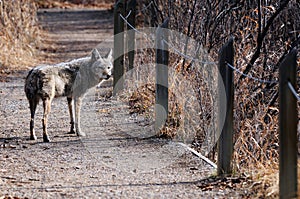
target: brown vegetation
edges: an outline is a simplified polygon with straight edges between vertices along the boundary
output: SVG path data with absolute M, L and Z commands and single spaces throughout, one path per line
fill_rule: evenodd
M 113 5 L 114 1 L 115 0 L 67 0 L 69 1 L 63 0 L 35 0 L 35 1 L 40 8 L 98 8 L 111 9 Z
M 159 26 L 166 18 L 170 18 L 170 28 L 180 32 L 197 41 L 199 45 L 203 46 L 214 61 L 218 61 L 218 52 L 222 45 L 233 35 L 235 42 L 235 66 L 246 75 L 263 80 L 278 81 L 278 66 L 284 57 L 291 49 L 300 47 L 300 6 L 297 0 L 273 1 L 226 1 L 198 1 L 194 0 L 188 1 L 157 1 L 145 0 L 139 3 L 139 9 L 144 11 L 138 15 L 139 26 Z M 235 134 L 234 143 L 234 167 L 236 171 L 250 173 L 255 178 L 261 180 L 262 189 L 268 190 L 261 194 L 273 196 L 278 194 L 278 190 L 273 191 L 278 179 L 279 150 L 278 115 L 278 83 L 262 83 L 235 72 L 235 102 L 234 113 L 235 123 L 234 128 Z M 213 117 L 215 112 L 211 92 L 209 97 L 203 98 L 209 88 L 208 84 L 213 84 L 208 74 L 201 74 L 201 70 L 195 70 L 195 64 L 189 60 L 177 55 L 170 55 L 173 59 L 182 61 L 181 74 L 186 78 L 193 81 L 195 90 L 198 95 L 198 102 L 201 108 L 199 115 L 201 119 L 207 122 Z M 202 57 L 201 52 L 197 51 L 198 46 L 194 46 L 188 39 L 179 44 L 175 39 L 171 40 L 172 44 L 182 52 L 191 57 Z M 195 147 L 201 150 L 202 142 L 208 131 L 200 123 L 194 143 Z M 210 158 L 215 158 L 214 150 Z M 172 60 L 170 65 L 174 65 Z
M 40 33 L 39 29 L 37 25 L 37 21 L 36 14 L 37 8 L 35 4 L 32 0 L 26 0 L 22 1 L 0 1 L 0 49 L 1 47 L 0 56 L 0 65 L 2 69 L 1 72 L 4 72 L 2 68 L 19 69 L 28 66 L 36 64 L 37 60 L 37 56 L 38 52 L 37 49 L 40 43 Z
M 42 56 L 39 52 L 42 42 L 41 38 L 46 36 L 45 35 L 38 25 L 36 13 L 38 8 L 83 8 L 83 7 L 111 9 L 114 1 L 112 0 L 72 0 L 68 1 L 60 0 L 53 1 L 47 0 L 39 0 L 9 1 L 5 0 L 0 2 L 0 46 L 1 50 L 0 55 L 0 61 L 1 73 L 9 73 L 13 70 L 18 69 L 23 69 L 29 66 L 33 66 L 39 63 Z

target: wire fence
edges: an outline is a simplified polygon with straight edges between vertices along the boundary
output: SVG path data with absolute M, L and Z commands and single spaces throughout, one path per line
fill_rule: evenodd
M 257 78 L 247 74 L 245 74 L 240 70 L 228 63 L 227 64 L 228 68 L 229 67 L 236 72 L 241 75 L 252 80 L 262 83 L 273 84 L 277 84 L 278 82 L 279 81 L 273 80 L 265 80 Z
M 201 59 L 197 59 L 195 55 L 195 57 L 185 54 L 178 49 L 172 44 L 164 39 L 163 38 L 163 42 L 167 44 L 169 47 L 171 49 L 176 53 L 181 56 L 191 61 L 198 63 L 206 64 L 211 65 L 216 64 L 219 62 L 214 62 L 202 61 Z M 258 78 L 252 76 L 244 73 L 240 70 L 232 65 L 227 63 L 228 68 L 229 67 L 237 73 L 245 77 L 258 82 L 260 83 L 269 84 L 277 84 L 278 82 L 278 80 L 265 80 Z M 153 42 L 155 37 L 154 35 L 149 35 L 137 29 L 131 24 L 129 23 L 127 19 L 131 13 L 131 9 L 126 17 L 124 17 L 121 13 L 120 16 L 127 25 L 133 29 L 136 33 L 140 34 L 145 38 L 148 40 Z M 150 2 L 148 6 L 145 8 L 149 8 L 153 2 Z
M 219 62 L 211 62 L 203 61 L 192 56 L 185 54 L 182 52 L 169 42 L 164 39 L 163 38 L 163 42 L 168 45 L 168 47 L 181 56 L 191 61 L 204 64 L 208 64 L 208 65 L 212 64 L 216 64 Z M 229 67 L 234 71 L 239 74 L 245 77 L 260 83 L 267 84 L 277 84 L 280 82 L 277 80 L 265 80 L 258 78 L 252 76 L 244 73 L 240 70 L 232 65 L 228 63 L 226 63 L 228 67 Z M 150 41 L 154 41 L 155 36 L 150 34 L 150 35 L 147 34 L 137 29 L 131 24 L 129 23 L 127 19 L 130 15 L 132 11 L 133 10 L 130 10 L 125 18 L 122 14 L 119 14 L 123 21 L 137 33 L 143 35 L 143 37 Z M 290 82 L 288 82 L 288 86 L 291 91 L 297 100 L 300 101 L 300 97 L 295 89 Z M 144 9 L 140 11 L 140 13 L 144 11 L 150 7 L 153 3 L 153 1 L 151 1 Z
M 163 42 L 168 45 L 168 47 L 172 49 L 175 52 L 181 56 L 194 62 L 199 63 L 211 65 L 213 64 L 217 64 L 217 62 L 213 62 L 203 61 L 200 59 L 195 58 L 196 56 L 195 57 L 188 55 L 187 55 L 183 53 L 173 45 L 164 39 L 163 38 Z
M 300 101 L 300 97 L 293 85 L 292 86 L 291 82 L 288 82 L 288 86 L 290 90 L 293 94 L 295 98 L 299 101 Z
M 119 14 L 119 15 L 126 24 L 127 25 L 133 29 L 131 30 L 133 30 L 137 33 L 143 35 L 146 39 L 150 40 L 154 40 L 153 39 L 149 37 L 146 33 L 142 32 L 137 29 L 131 24 L 129 23 L 127 19 L 130 15 L 128 15 L 125 17 L 121 14 Z
M 218 64 L 222 79 L 225 85 L 225 91 L 230 105 L 227 107 L 226 114 L 225 125 L 221 133 L 218 145 L 219 145 L 218 172 L 219 175 L 227 174 L 232 172 L 231 164 L 231 160 L 233 152 L 233 144 L 232 140 L 233 134 L 233 113 L 234 77 L 234 73 L 238 74 L 257 82 L 264 84 L 279 84 L 279 99 L 280 105 L 279 118 L 280 140 L 280 195 L 289 194 L 294 195 L 297 191 L 297 132 L 298 116 L 297 101 L 300 101 L 300 97 L 295 87 L 296 83 L 297 51 L 294 49 L 287 54 L 285 59 L 280 63 L 279 80 L 266 80 L 243 73 L 241 70 L 234 66 L 234 60 L 233 38 L 222 47 L 219 61 L 215 62 L 203 61 L 195 56 L 187 55 L 170 42 L 168 40 L 167 36 L 160 38 L 153 34 L 147 34 L 137 29 L 134 24 L 129 23 L 128 17 L 132 15 L 132 11 L 130 9 L 127 14 L 127 15 L 120 13 L 119 16 L 135 33 L 140 34 L 148 40 L 151 41 L 161 42 L 166 46 L 162 48 L 165 50 L 172 51 L 184 58 L 189 60 L 194 63 L 198 62 L 204 64 Z M 142 12 L 151 7 L 154 1 L 151 1 L 148 5 L 143 8 Z M 161 60 L 169 59 L 166 53 L 161 55 L 166 57 Z M 219 110 L 221 114 L 224 114 L 224 110 Z M 167 73 L 161 76 L 168 77 Z M 156 51 L 156 53 L 161 52 L 162 51 Z M 161 39 L 160 41 L 156 40 Z
M 139 13 L 142 13 L 150 8 L 150 5 L 151 7 L 154 2 L 152 0 L 148 5 L 143 8 Z

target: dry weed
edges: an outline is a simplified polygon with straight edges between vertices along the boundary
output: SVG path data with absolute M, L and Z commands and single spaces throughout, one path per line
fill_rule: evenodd
M 260 34 L 281 4 L 280 1 L 268 2 L 261 2 L 261 9 L 255 1 L 213 1 L 209 3 L 202 1 L 177 1 L 173 2 L 158 0 L 155 4 L 138 16 L 139 26 L 156 26 L 162 23 L 165 18 L 170 18 L 170 28 L 180 32 L 196 40 L 208 50 L 210 55 L 217 61 L 218 51 L 231 35 L 235 37 L 235 65 L 240 71 L 244 71 L 249 65 L 250 60 L 254 57 L 256 50 L 260 44 Z M 278 197 L 277 175 L 279 160 L 279 138 L 278 115 L 279 111 L 278 98 L 278 84 L 267 84 L 247 78 L 241 78 L 240 73 L 234 73 L 235 77 L 234 116 L 234 159 L 233 164 L 236 172 L 248 173 L 252 171 L 253 179 L 259 182 L 255 187 L 258 191 L 258 197 Z M 295 0 L 291 0 L 289 3 L 275 19 L 261 42 L 262 45 L 258 57 L 252 65 L 248 75 L 264 80 L 278 81 L 278 65 L 286 53 L 293 47 L 299 47 L 299 30 L 300 26 L 299 3 Z M 200 152 L 209 128 L 200 128 L 211 125 L 210 118 L 215 116 L 214 101 L 209 98 L 215 93 L 209 93 L 205 81 L 208 75 L 195 70 L 190 70 L 185 66 L 179 66 L 182 75 L 193 82 L 199 106 L 203 108 L 198 115 L 202 122 L 196 135 L 194 145 Z M 142 10 L 152 1 L 144 0 L 139 3 L 139 9 Z M 184 52 L 179 44 L 177 48 Z M 175 60 L 183 59 L 175 56 Z M 171 60 L 170 65 L 176 61 Z M 210 158 L 215 158 L 214 153 Z M 203 94 L 209 96 L 204 98 Z M 300 72 L 298 67 L 298 77 Z M 298 58 L 298 66 L 300 62 Z
M 140 87 L 135 91 L 133 92 L 129 98 L 129 108 L 130 114 L 142 114 L 147 117 L 155 115 L 154 114 L 154 109 L 153 109 L 155 102 L 155 85 L 153 84 L 146 83 L 145 85 Z M 169 91 L 169 98 L 170 104 L 168 116 L 165 124 L 160 130 L 157 136 L 161 137 L 172 138 L 176 135 L 176 131 L 180 126 L 180 117 L 182 113 L 182 107 L 176 100 L 174 93 L 173 94 L 170 88 Z
M 112 9 L 114 2 L 114 0 L 67 0 L 69 1 L 61 0 L 36 0 L 37 5 L 41 8 L 63 8 L 67 9 L 74 8 L 95 8 Z
M 276 167 L 267 169 L 261 168 L 257 170 L 251 174 L 253 182 L 247 188 L 248 192 L 247 194 L 253 198 L 279 198 L 279 169 L 278 164 Z M 298 197 L 300 193 L 300 160 L 298 160 Z
M 36 14 L 37 8 L 35 4 L 32 0 L 16 1 L 18 0 L 9 1 L 5 0 L 0 2 L 0 46 L 1 50 L 0 55 L 0 66 L 12 69 L 21 69 L 27 66 L 35 65 L 37 62 L 38 47 L 40 43 L 40 38 L 39 29 L 37 25 L 37 21 Z
M 184 68 L 182 68 L 182 59 L 178 59 L 177 55 L 170 53 L 169 76 L 168 75 L 169 82 L 168 88 L 169 92 L 169 107 L 168 114 L 165 125 L 160 130 L 157 135 L 157 136 L 170 138 L 190 143 L 194 142 L 198 144 L 204 154 L 207 154 L 213 147 L 216 140 L 215 130 L 216 114 L 213 112 L 217 110 L 213 107 L 215 102 L 211 86 L 207 77 L 209 72 L 202 68 L 190 68 L 190 63 L 186 62 Z M 135 59 L 135 67 L 131 74 L 126 74 L 129 76 L 125 78 L 126 92 L 131 114 L 141 114 L 153 121 L 154 120 L 155 92 L 155 54 L 154 50 L 144 49 L 137 52 Z M 201 138 L 203 142 L 196 141 L 196 138 Z M 193 69 L 194 75 L 189 75 Z M 201 106 L 199 106 L 199 101 L 202 101 Z M 146 54 L 149 56 L 144 56 Z

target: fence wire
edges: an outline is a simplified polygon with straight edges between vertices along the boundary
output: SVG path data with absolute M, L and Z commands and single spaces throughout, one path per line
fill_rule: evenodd
M 124 17 L 127 21 L 127 18 L 131 15 L 132 11 L 133 10 L 130 10 L 127 15 L 128 16 Z M 120 13 L 120 15 L 121 15 L 121 14 Z
M 298 101 L 300 101 L 300 97 L 298 93 L 297 93 L 295 89 L 291 83 L 292 82 L 288 82 L 288 86 L 290 90 Z
M 205 64 L 217 64 L 217 62 L 206 62 L 191 56 L 187 55 L 183 53 L 173 45 L 168 42 L 164 39 L 163 38 L 163 42 L 167 45 L 177 53 L 183 57 L 192 61 Z
M 143 8 L 139 13 L 141 13 L 147 10 L 153 3 L 153 1 L 151 1 L 148 5 Z
M 174 46 L 168 42 L 164 39 L 163 38 L 163 42 L 166 44 L 177 53 L 183 57 L 190 60 L 194 62 L 196 62 L 204 64 L 217 64 L 217 62 L 205 62 L 199 59 L 197 59 L 191 56 L 185 54 L 181 52 Z M 131 9 L 129 13 L 125 18 L 122 14 L 119 14 L 123 21 L 129 26 L 136 32 L 142 35 L 144 35 L 145 38 L 151 41 L 155 40 L 153 35 L 150 35 L 150 36 L 145 33 L 142 32 L 137 29 L 131 24 L 129 23 L 127 19 L 130 15 L 131 13 Z
M 204 64 L 209 64 L 214 65 L 212 64 L 217 64 L 217 62 L 206 62 L 191 56 L 187 55 L 183 53 L 173 45 L 164 39 L 163 38 L 163 42 L 170 47 L 173 51 L 177 53 L 181 56 L 194 62 L 196 62 Z M 261 83 L 272 84 L 276 84 L 279 82 L 276 80 L 265 80 L 251 76 L 251 75 L 244 74 L 244 73 L 235 67 L 228 63 L 227 62 L 227 66 L 228 66 L 233 70 L 241 75 L 245 77 Z M 137 33 L 141 34 L 142 35 L 148 40 L 152 42 L 154 41 L 154 35 L 149 35 L 136 29 L 133 25 L 129 23 L 127 19 L 130 15 L 132 11 L 130 10 L 126 17 L 125 17 L 121 14 L 119 14 L 123 21 L 129 26 Z M 300 98 L 296 92 L 294 93 L 293 93 L 297 99 L 300 99 Z M 146 8 L 150 7 L 153 2 L 152 0 L 147 7 L 144 8 Z
M 119 14 L 122 19 L 126 24 L 132 28 L 132 30 L 133 30 L 137 33 L 141 34 L 142 35 L 148 40 L 152 42 L 154 41 L 154 37 L 152 37 L 152 38 L 147 35 L 146 33 L 142 32 L 137 29 L 131 24 L 129 23 L 127 19 L 129 15 L 126 17 L 125 17 L 121 14 Z
M 271 81 L 267 80 L 263 80 L 249 75 L 245 74 L 241 71 L 230 64 L 228 62 L 227 65 L 228 66 L 233 70 L 243 76 L 253 80 L 261 83 L 274 84 L 278 83 L 278 81 L 274 80 L 269 80 Z

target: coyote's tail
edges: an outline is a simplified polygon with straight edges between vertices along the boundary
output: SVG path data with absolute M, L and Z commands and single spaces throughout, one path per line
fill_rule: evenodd
M 37 78 L 34 72 L 34 69 L 31 69 L 28 74 L 25 80 L 25 84 L 24 89 L 27 99 L 30 100 L 34 98 L 36 98 L 37 92 Z

